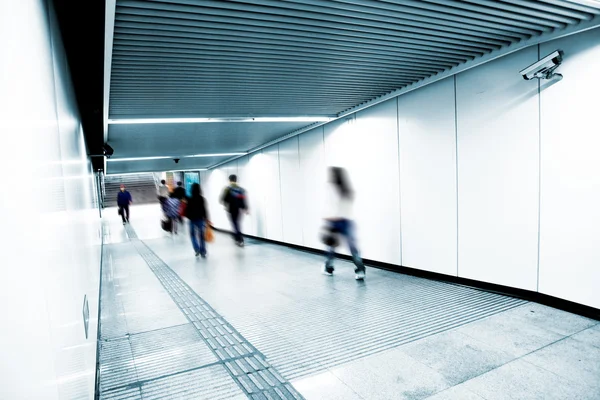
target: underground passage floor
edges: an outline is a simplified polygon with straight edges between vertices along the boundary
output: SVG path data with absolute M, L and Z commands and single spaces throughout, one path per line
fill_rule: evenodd
M 365 282 L 355 282 L 352 264 L 338 260 L 334 277 L 321 275 L 321 256 L 257 241 L 248 241 L 244 249 L 237 248 L 228 236 L 219 234 L 208 248 L 208 258 L 195 258 L 186 226 L 175 237 L 160 230 L 158 205 L 132 207 L 131 224 L 124 228 L 115 210 L 106 210 L 104 221 L 105 246 L 103 255 L 99 352 L 99 399 L 458 399 L 600 399 L 600 325 L 596 321 L 534 303 L 466 287 L 369 268 Z

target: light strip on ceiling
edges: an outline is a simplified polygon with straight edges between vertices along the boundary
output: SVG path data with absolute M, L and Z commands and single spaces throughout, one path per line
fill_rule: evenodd
M 215 154 L 199 154 L 193 155 L 183 156 L 183 158 L 187 158 L 206 157 L 215 157 L 234 156 L 242 156 L 248 154 L 246 153 L 219 153 Z
M 248 153 L 241 153 L 237 152 L 235 153 L 218 153 L 200 154 L 180 156 L 165 156 L 143 157 L 135 157 L 119 158 L 115 158 L 107 159 L 107 162 L 113 162 L 136 161 L 154 160 L 165 159 L 188 158 L 211 157 L 243 156 Z
M 134 161 L 150 160 L 165 159 L 170 159 L 175 157 L 165 156 L 157 156 L 155 157 L 139 157 L 119 158 L 115 158 L 107 159 L 107 162 L 115 162 Z
M 262 117 L 248 118 L 244 117 L 240 118 L 164 118 L 150 118 L 128 119 L 110 119 L 107 124 L 150 124 L 173 123 L 198 123 L 231 122 L 326 122 L 334 119 L 330 117 L 310 116 L 305 117 Z

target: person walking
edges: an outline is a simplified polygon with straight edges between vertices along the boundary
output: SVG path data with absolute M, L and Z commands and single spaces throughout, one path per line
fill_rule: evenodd
M 164 203 L 169 196 L 170 192 L 165 180 L 161 180 L 161 183 L 157 191 L 157 196 L 161 205 Z
M 355 242 L 354 231 L 354 224 L 352 220 L 352 212 L 354 195 L 352 190 L 345 170 L 338 167 L 331 167 L 329 170 L 329 184 L 327 190 L 326 211 L 325 215 L 326 227 L 330 233 L 329 240 L 327 240 L 328 250 L 326 256 L 326 262 L 323 269 L 323 273 L 327 275 L 332 275 L 334 271 L 335 246 L 337 241 L 336 236 L 345 238 L 350 249 L 355 267 L 355 280 L 364 280 L 366 271 Z
M 181 201 L 175 197 L 174 193 L 169 197 L 167 198 L 164 204 L 164 208 L 163 208 L 165 215 L 171 222 L 171 232 L 174 234 L 178 234 L 178 222 L 180 218 L 179 209 L 180 211 Z
M 205 239 L 204 235 L 206 226 L 209 222 L 209 217 L 207 205 L 205 199 L 202 195 L 200 184 L 194 183 L 191 188 L 191 196 L 187 198 L 186 215 L 190 222 L 190 232 L 192 244 L 196 257 L 200 256 L 205 259 L 207 253 Z
M 235 243 L 240 247 L 244 247 L 244 241 L 240 225 L 240 217 L 242 212 L 248 213 L 246 194 L 245 190 L 237 184 L 237 175 L 230 175 L 229 178 L 230 184 L 224 190 L 221 196 L 220 201 L 226 208 L 228 210 L 233 229 L 233 235 Z
M 185 189 L 182 185 L 182 182 L 180 181 L 177 182 L 177 186 L 174 190 L 173 193 L 173 197 L 181 201 L 184 199 L 185 199 L 186 195 Z
M 183 188 L 182 183 L 183 182 L 179 181 L 177 182 L 177 186 L 173 191 L 173 192 L 172 196 L 181 202 L 185 200 L 186 196 L 186 192 L 184 186 Z M 183 219 L 181 215 L 177 218 L 179 222 L 183 223 Z
M 119 214 L 122 218 L 123 224 L 124 225 L 129 222 L 130 215 L 129 206 L 132 202 L 132 197 L 130 193 L 126 190 L 125 185 L 121 184 L 120 187 L 120 191 L 117 196 L 117 203 L 119 210 Z

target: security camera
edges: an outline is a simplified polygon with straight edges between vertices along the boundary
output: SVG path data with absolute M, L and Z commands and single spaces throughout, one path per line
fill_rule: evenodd
M 176 164 L 179 163 L 180 159 L 178 158 L 174 158 L 173 160 Z
M 530 80 L 535 78 L 540 79 L 550 79 L 554 77 L 562 78 L 562 75 L 553 73 L 554 71 L 561 64 L 563 57 L 563 53 L 561 50 L 557 50 L 540 60 L 526 68 L 520 71 L 520 73 L 525 80 Z

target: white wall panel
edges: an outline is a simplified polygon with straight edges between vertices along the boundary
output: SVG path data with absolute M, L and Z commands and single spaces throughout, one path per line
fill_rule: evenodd
M 99 270 L 100 264 L 100 224 L 98 210 L 94 208 L 92 174 L 84 143 L 69 72 L 54 14 L 44 1 L 23 1 L 19 2 L 0 2 L 0 39 L 5 57 L 0 65 L 0 128 L 8 148 L 17 149 L 14 157 L 8 156 L 0 158 L 0 169 L 19 174 L 6 179 L 20 181 L 19 196 L 10 196 L 14 190 L 10 184 L 1 189 L 0 215 L 4 226 L 10 226 L 10 234 L 4 235 L 1 242 L 3 278 L 0 284 L 0 312 L 5 326 L 19 329 L 3 329 L 0 335 L 0 399 L 92 399 L 94 391 Z M 83 318 L 84 295 L 88 299 L 90 318 L 86 339 Z
M 244 180 L 248 194 L 250 214 L 246 219 L 250 219 L 255 231 L 255 236 L 263 238 L 267 238 L 266 198 L 267 186 L 265 178 L 268 174 L 266 171 L 268 163 L 265 157 L 266 156 L 259 152 L 249 156 L 249 161 L 246 169 L 248 178 Z
M 352 157 L 348 161 L 349 169 L 356 194 L 355 207 L 355 214 L 362 255 L 367 258 L 395 264 L 401 264 L 399 163 L 398 148 L 397 106 L 394 99 L 360 112 L 356 115 L 355 129 L 351 129 L 353 147 L 348 154 Z
M 250 210 L 250 215 L 243 217 L 241 222 L 242 226 L 242 232 L 246 234 L 256 236 L 257 234 L 255 209 L 257 208 L 255 204 L 256 200 L 252 188 L 247 185 L 252 181 L 249 169 L 249 156 L 245 156 L 237 159 L 238 167 L 238 183 L 247 191 L 247 204 Z
M 537 61 L 537 47 L 525 49 L 458 75 L 456 79 L 457 88 L 458 166 L 458 236 L 458 274 L 462 277 L 536 291 L 537 267 L 539 174 L 539 112 L 537 92 L 537 81 L 526 81 L 518 74 L 519 70 Z
M 398 98 L 398 112 L 400 152 L 401 223 L 402 245 L 402 265 L 429 271 L 457 276 L 457 211 L 455 113 L 454 78 L 451 77 L 407 94 Z
M 600 28 L 541 45 L 540 52 L 542 56 L 561 48 L 565 53 L 564 62 L 558 70 L 564 77 L 563 81 L 546 83 L 541 90 L 541 191 L 539 291 L 548 294 L 595 307 L 600 308 L 600 144 L 598 97 L 600 92 L 598 76 L 600 69 Z
M 302 193 L 301 197 L 302 205 L 301 211 L 303 218 L 302 228 L 303 230 L 303 240 L 304 246 L 319 249 L 323 247 L 319 239 L 319 229 L 321 228 L 323 215 L 322 210 L 322 206 L 324 199 L 325 166 L 324 157 L 323 127 L 318 127 L 299 136 L 299 143 L 300 171 L 301 177 L 300 181 Z
M 303 241 L 302 228 L 303 221 L 302 208 L 302 188 L 300 184 L 301 180 L 299 157 L 299 138 L 295 137 L 279 144 L 280 179 L 281 189 L 281 198 L 283 234 L 282 240 L 286 242 L 298 245 L 302 245 Z
M 280 178 L 279 167 L 279 152 L 278 145 L 274 145 L 262 150 L 264 161 L 263 187 L 265 192 L 265 204 L 266 230 L 266 238 L 273 240 L 282 241 L 283 239 L 282 215 L 281 198 Z
M 222 229 L 230 230 L 230 223 L 228 218 L 228 214 L 224 206 L 220 202 L 221 193 L 228 184 L 228 175 L 225 168 L 218 168 L 210 171 L 205 185 L 206 197 L 210 213 L 211 221 L 215 227 Z

